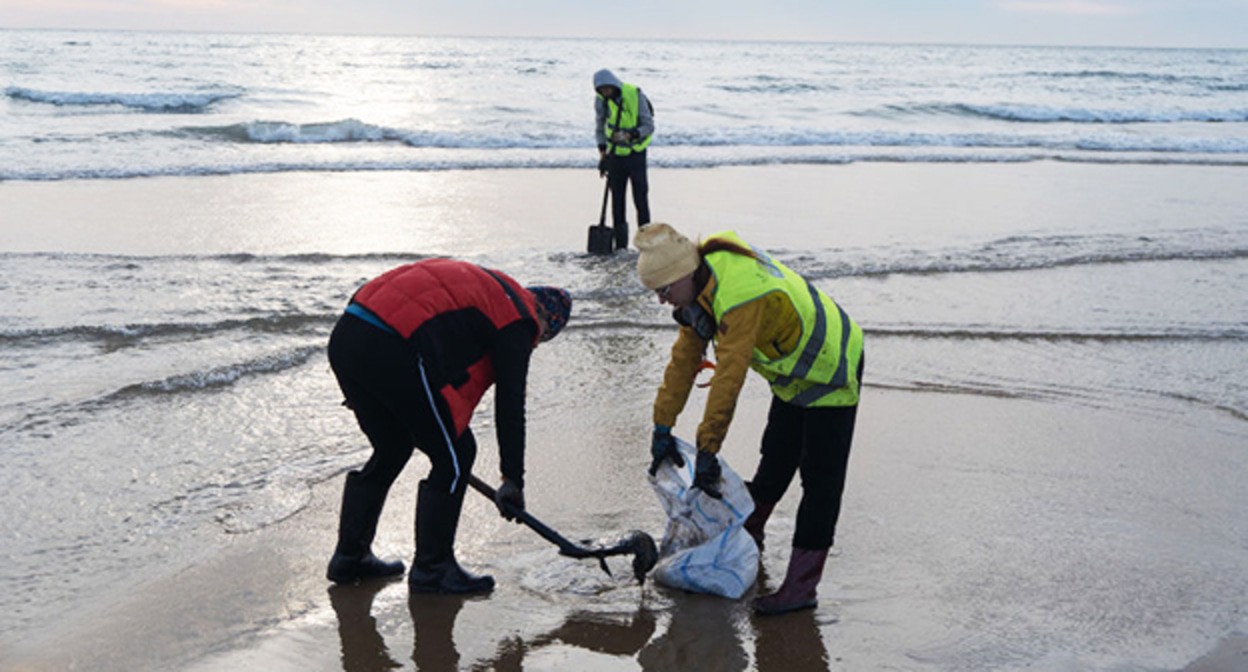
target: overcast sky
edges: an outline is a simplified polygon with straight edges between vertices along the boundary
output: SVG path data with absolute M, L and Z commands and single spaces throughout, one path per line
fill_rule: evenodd
M 630 0 L 626 2 L 584 0 L 0 0 L 0 28 L 142 29 L 247 32 L 305 32 L 339 34 L 376 34 L 723 39 L 815 41 L 1207 47 L 1248 48 L 1248 0 Z

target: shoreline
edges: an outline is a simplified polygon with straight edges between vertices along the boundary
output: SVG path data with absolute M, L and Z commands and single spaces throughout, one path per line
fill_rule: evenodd
M 178 255 L 189 247 L 208 254 L 352 254 L 395 253 L 452 254 L 466 246 L 487 251 L 584 250 L 587 227 L 597 222 L 604 185 L 595 172 L 577 169 L 477 170 L 440 172 L 306 173 L 0 183 L 0 211 L 11 226 L 0 226 L 0 251 L 11 253 L 90 253 L 132 255 Z M 777 249 L 805 249 L 812 243 L 808 231 L 826 231 L 826 244 L 852 248 L 886 236 L 916 244 L 943 240 L 939 230 L 967 226 L 966 233 L 1011 235 L 1019 230 L 1046 230 L 1054 218 L 1079 219 L 1109 203 L 1124 205 L 1104 213 L 1107 226 L 1144 220 L 1184 220 L 1191 201 L 1201 201 L 1212 226 L 1242 227 L 1242 199 L 1234 197 L 1243 178 L 1243 168 L 1218 166 L 1118 165 L 1039 162 L 1024 164 L 906 164 L 778 165 L 652 170 L 650 197 L 655 222 L 668 222 L 693 237 L 731 228 L 744 236 L 765 235 Z M 413 243 L 397 250 L 392 241 L 409 231 Z

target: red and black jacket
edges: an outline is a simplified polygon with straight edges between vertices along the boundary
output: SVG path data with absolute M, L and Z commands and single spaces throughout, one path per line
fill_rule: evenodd
M 393 269 L 362 286 L 351 299 L 369 310 L 413 345 L 421 359 L 430 388 L 441 396 L 449 410 L 456 439 L 468 428 L 474 409 L 491 385 L 496 385 L 495 408 L 501 473 L 522 486 L 525 442 L 525 392 L 530 358 L 540 336 L 532 294 L 506 274 L 454 259 L 428 259 Z

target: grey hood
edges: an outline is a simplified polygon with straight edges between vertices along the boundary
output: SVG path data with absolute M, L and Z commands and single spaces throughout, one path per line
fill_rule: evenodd
M 613 86 L 618 89 L 622 89 L 622 81 L 617 77 L 608 69 L 601 69 L 594 74 L 593 79 L 594 88 L 596 89 L 605 85 Z

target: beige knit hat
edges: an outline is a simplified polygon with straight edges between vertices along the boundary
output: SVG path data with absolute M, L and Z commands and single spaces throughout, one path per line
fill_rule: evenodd
M 640 251 L 637 267 L 638 274 L 642 283 L 649 289 L 655 290 L 668 285 L 692 273 L 698 268 L 700 261 L 696 245 L 666 223 L 652 223 L 640 227 L 634 238 L 634 244 Z

